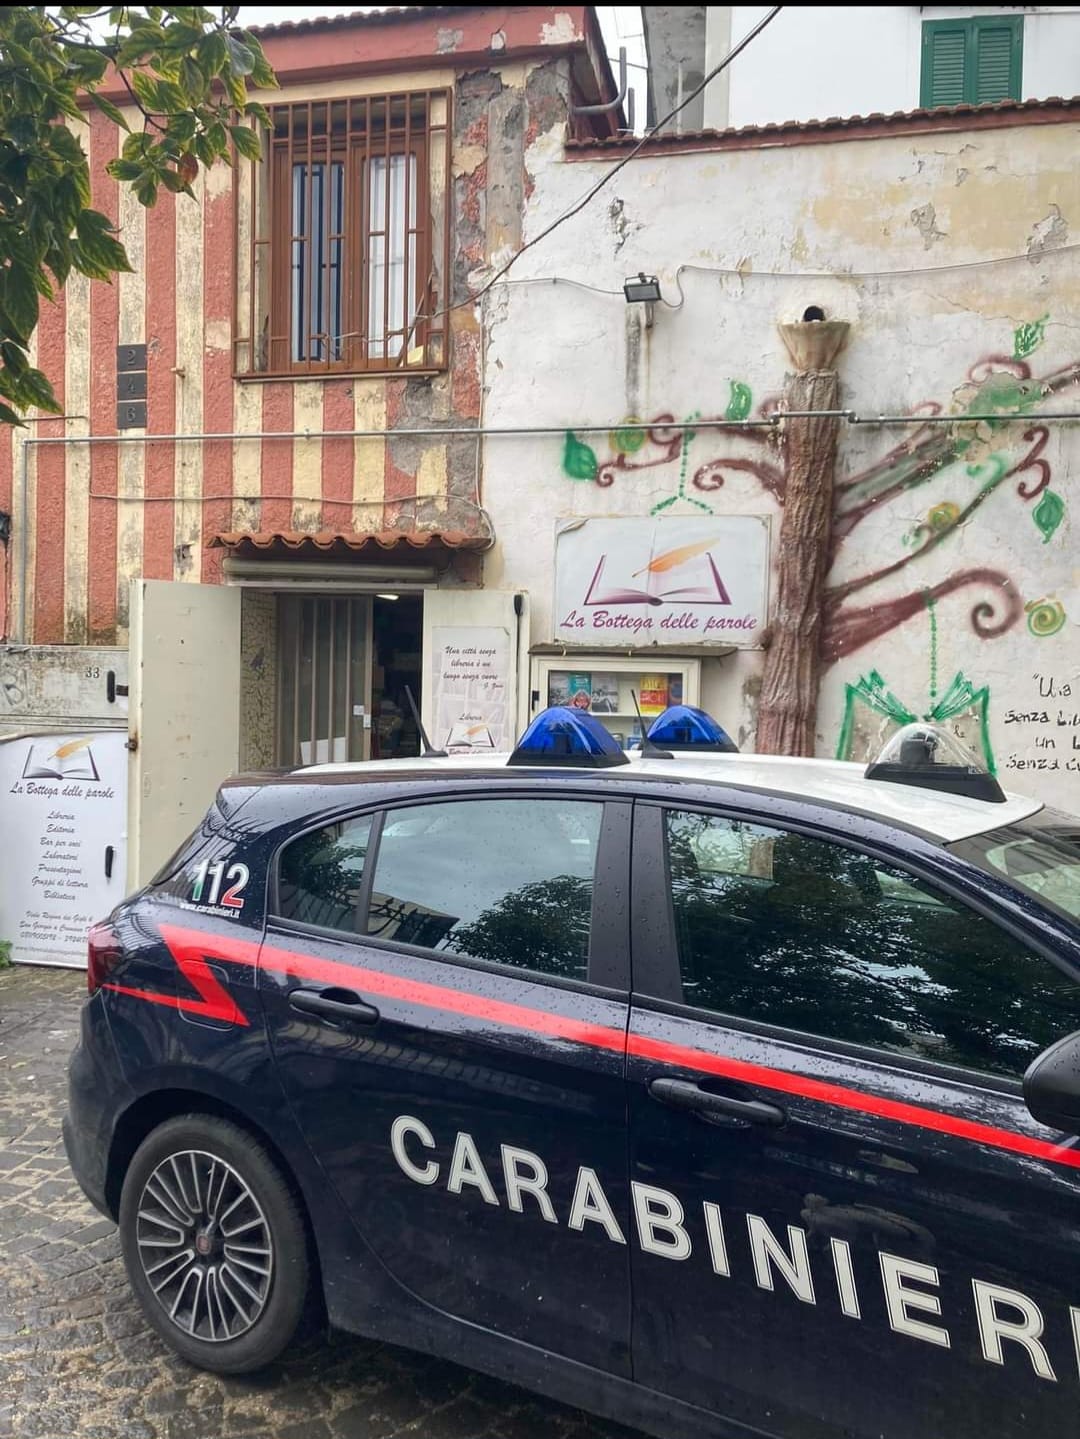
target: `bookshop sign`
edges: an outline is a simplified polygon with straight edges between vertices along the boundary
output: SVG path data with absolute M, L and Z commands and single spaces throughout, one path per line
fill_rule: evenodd
M 0 871 L 0 936 L 11 941 L 14 960 L 85 968 L 87 933 L 91 925 L 109 912 L 125 893 L 126 731 L 111 730 L 93 733 L 24 735 L 0 740 L 0 806 L 5 852 Z
M 769 554 L 769 521 L 767 516 L 604 518 L 561 521 L 556 536 L 555 640 L 591 647 L 639 648 L 643 646 L 700 645 L 758 648 L 766 622 Z

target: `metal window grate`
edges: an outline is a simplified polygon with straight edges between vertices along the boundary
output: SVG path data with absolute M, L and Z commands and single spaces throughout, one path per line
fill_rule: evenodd
M 446 367 L 448 345 L 445 316 L 449 270 L 449 228 L 446 215 L 450 159 L 450 92 L 440 90 L 322 100 L 269 106 L 271 126 L 260 165 L 249 162 L 237 211 L 238 281 L 235 371 L 274 375 L 436 370 Z
M 276 734 L 277 763 L 285 766 L 366 759 L 369 733 L 363 725 L 363 711 L 369 691 L 371 600 L 366 597 L 283 596 L 278 597 L 278 696 Z

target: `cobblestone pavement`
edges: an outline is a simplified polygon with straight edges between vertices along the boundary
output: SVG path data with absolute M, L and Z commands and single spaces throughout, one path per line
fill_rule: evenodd
M 68 1054 L 75 1041 L 86 978 L 79 972 L 18 968 L 0 973 L 0 1439 L 202 1439 L 265 1436 L 269 1439 L 548 1439 L 638 1439 L 631 1433 L 496 1381 L 401 1350 L 341 1335 L 313 1340 L 262 1375 L 227 1380 L 194 1370 L 172 1357 L 143 1321 L 127 1286 L 114 1227 L 86 1203 L 68 1169 L 60 1137 Z

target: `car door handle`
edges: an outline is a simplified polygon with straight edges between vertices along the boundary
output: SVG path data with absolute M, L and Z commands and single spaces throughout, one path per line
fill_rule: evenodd
M 332 1021 L 342 1021 L 365 1025 L 375 1024 L 381 1018 L 378 1009 L 362 1000 L 360 996 L 353 991 L 341 988 L 330 988 L 319 992 L 302 989 L 293 990 L 289 997 L 289 1004 L 291 1008 L 304 1014 Z
M 736 1119 L 751 1124 L 774 1127 L 785 1124 L 787 1115 L 782 1108 L 762 1101 L 738 1099 L 702 1089 L 697 1083 L 669 1078 L 656 1078 L 648 1084 L 650 1097 L 670 1107 L 711 1117 Z

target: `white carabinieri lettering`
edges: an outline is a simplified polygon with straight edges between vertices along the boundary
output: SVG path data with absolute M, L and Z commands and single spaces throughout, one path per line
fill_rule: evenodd
M 814 1266 L 831 1261 L 839 1314 L 858 1321 L 865 1317 L 867 1274 L 862 1272 L 864 1294 L 860 1297 L 852 1245 L 848 1240 L 828 1235 L 828 1260 L 811 1259 L 807 1229 L 788 1223 L 783 1239 L 759 1214 L 744 1214 L 748 1251 L 741 1270 L 739 1255 L 731 1256 L 722 1208 L 712 1200 L 703 1200 L 699 1214 L 688 1214 L 680 1197 L 665 1189 L 638 1181 L 608 1180 L 615 1204 L 595 1168 L 582 1164 L 568 1189 L 563 1220 L 545 1161 L 533 1151 L 503 1143 L 489 1170 L 471 1133 L 459 1130 L 441 1161 L 438 1141 L 425 1122 L 414 1115 L 400 1115 L 391 1123 L 390 1148 L 399 1170 L 410 1182 L 431 1188 L 444 1178 L 446 1192 L 468 1202 L 472 1190 L 486 1206 L 503 1207 L 491 1175 L 500 1180 L 508 1212 L 565 1227 L 580 1235 L 594 1235 L 598 1228 L 610 1242 L 626 1245 L 626 1229 L 632 1224 L 639 1249 L 646 1255 L 676 1263 L 688 1261 L 694 1252 L 694 1231 L 702 1232 L 712 1274 L 725 1280 L 741 1274 L 760 1290 L 775 1293 L 777 1275 L 796 1300 L 811 1306 L 830 1303 L 823 1277 L 820 1297 L 815 1287 Z M 971 1280 L 981 1357 L 996 1367 L 1018 1362 L 1041 1380 L 1059 1382 L 1044 1337 L 1046 1318 L 1038 1303 L 1020 1291 L 977 1279 Z M 880 1250 L 877 1254 L 885 1319 L 894 1332 L 949 1351 L 954 1341 L 943 1319 L 939 1272 L 936 1266 Z M 1067 1319 L 1077 1370 L 1080 1375 L 1080 1306 L 1069 1306 Z M 815 1240 L 826 1237 L 815 1227 Z

